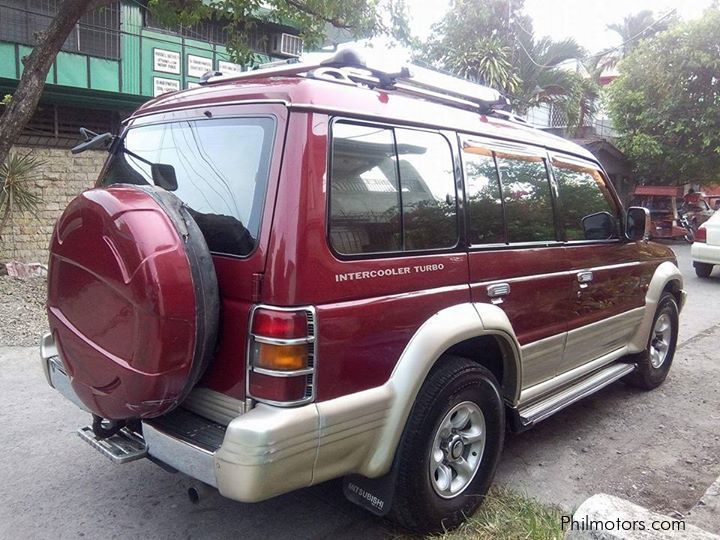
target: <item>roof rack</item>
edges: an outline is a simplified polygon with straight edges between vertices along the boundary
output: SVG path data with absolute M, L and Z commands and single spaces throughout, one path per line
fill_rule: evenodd
M 358 52 L 352 49 L 343 49 L 331 57 L 316 63 L 299 63 L 295 58 L 288 61 L 275 62 L 269 67 L 226 76 L 215 72 L 208 72 L 200 83 L 204 85 L 276 76 L 305 76 L 342 84 L 363 84 L 371 87 L 392 90 L 445 103 L 453 106 L 470 109 L 485 114 L 496 114 L 508 120 L 521 121 L 518 117 L 512 115 L 509 100 L 495 89 L 418 66 L 404 67 L 399 72 L 389 72 L 369 66 Z

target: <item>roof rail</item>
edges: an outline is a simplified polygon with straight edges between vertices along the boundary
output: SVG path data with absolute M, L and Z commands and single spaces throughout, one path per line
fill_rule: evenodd
M 358 52 L 352 49 L 343 49 L 331 57 L 316 63 L 300 63 L 295 59 L 288 61 L 273 62 L 269 67 L 226 76 L 214 72 L 203 79 L 203 84 L 210 84 L 276 76 L 296 76 L 303 75 L 333 82 L 364 84 L 374 88 L 394 90 L 463 108 L 469 108 L 485 114 L 491 114 L 496 111 L 504 111 L 503 118 L 514 120 L 518 117 L 509 114 L 511 110 L 509 100 L 495 89 L 418 66 L 404 67 L 399 72 L 389 72 L 369 66 Z

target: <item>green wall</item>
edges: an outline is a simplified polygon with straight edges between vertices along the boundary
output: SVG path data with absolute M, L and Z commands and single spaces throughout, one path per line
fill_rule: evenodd
M 54 100 L 61 102 L 64 95 L 76 102 L 77 94 L 73 89 L 84 89 L 83 99 L 92 99 L 95 95 L 104 103 L 112 103 L 114 93 L 119 108 L 126 108 L 128 103 L 137 103 L 154 96 L 155 90 L 184 89 L 198 83 L 201 68 L 209 67 L 213 70 L 219 70 L 220 61 L 229 61 L 229 56 L 225 47 L 142 27 L 143 18 L 140 5 L 122 2 L 120 15 L 122 32 L 120 38 L 120 60 L 113 60 L 60 51 L 46 79 L 46 92 L 55 96 Z M 31 48 L 24 45 L 0 41 L 0 87 L 12 88 L 21 75 L 23 67 L 21 59 L 31 52 Z M 169 60 L 164 67 L 155 65 L 156 56 Z M 191 60 L 198 72 L 190 74 Z M 272 61 L 272 57 L 263 57 L 261 61 Z

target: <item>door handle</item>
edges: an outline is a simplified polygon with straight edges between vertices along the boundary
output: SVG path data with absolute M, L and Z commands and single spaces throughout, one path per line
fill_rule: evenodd
M 578 279 L 580 289 L 586 289 L 593 280 L 593 272 L 588 270 L 589 271 L 582 271 L 577 273 L 577 281 Z M 580 298 L 582 293 L 578 290 L 578 298 Z
M 491 298 L 493 303 L 502 303 L 502 298 L 510 293 L 511 288 L 509 283 L 495 283 L 487 286 L 487 295 Z

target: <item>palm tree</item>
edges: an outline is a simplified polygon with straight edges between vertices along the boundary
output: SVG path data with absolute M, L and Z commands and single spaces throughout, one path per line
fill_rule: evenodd
M 561 101 L 569 95 L 575 83 L 575 72 L 571 66 L 561 67 L 565 63 L 582 58 L 584 50 L 572 39 L 556 42 L 547 37 L 537 40 L 531 35 L 526 33 L 518 37 L 518 48 L 515 62 L 517 75 L 521 81 L 518 90 L 510 95 L 515 111 L 519 114 L 525 114 L 530 108 L 541 104 Z
M 460 50 L 446 48 L 436 55 L 435 65 L 444 69 L 460 77 L 495 88 L 507 93 L 513 93 L 517 90 L 521 82 L 512 66 L 511 57 L 511 49 L 503 45 L 501 41 L 494 36 L 476 40 Z
M 658 20 L 656 20 L 651 10 L 643 10 L 635 14 L 624 17 L 622 22 L 607 25 L 607 29 L 612 31 L 618 34 L 622 40 L 620 48 L 623 57 L 627 55 L 640 41 L 668 29 L 672 21 L 669 14 Z

